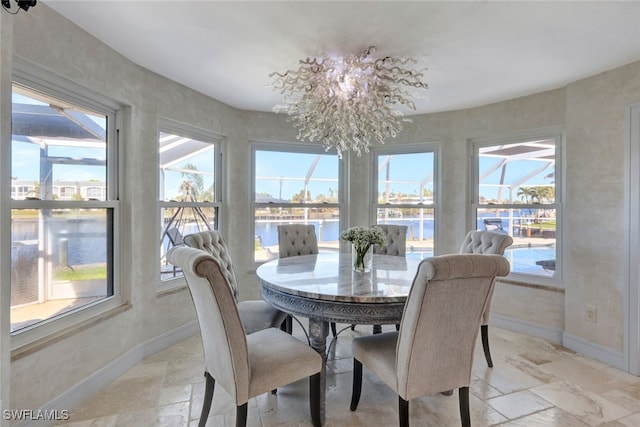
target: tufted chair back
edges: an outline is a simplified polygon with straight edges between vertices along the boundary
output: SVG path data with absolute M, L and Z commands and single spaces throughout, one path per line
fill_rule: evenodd
M 169 251 L 167 255 L 169 262 L 182 268 L 194 303 L 201 331 L 206 367 L 205 371 L 211 374 L 221 386 L 235 398 L 241 400 L 245 399 L 250 379 L 250 373 L 246 338 L 244 329 L 231 291 L 231 284 L 227 282 L 227 268 L 222 266 L 214 257 L 204 251 L 182 246 L 176 246 Z M 203 235 L 202 231 L 196 235 Z
M 472 231 L 468 233 L 463 242 L 460 249 L 460 253 L 468 253 L 488 255 L 504 255 L 505 249 L 513 243 L 512 237 L 504 233 L 489 231 Z M 493 368 L 489 345 L 488 328 L 492 296 L 494 287 L 493 286 L 486 304 L 481 323 L 481 331 L 483 347 L 488 366 Z
M 470 231 L 465 238 L 462 244 L 459 253 L 493 254 L 504 255 L 505 249 L 513 243 L 512 237 L 506 234 L 489 231 Z
M 274 327 L 267 327 L 249 334 L 244 325 L 240 309 L 243 303 L 236 304 L 231 285 L 227 280 L 229 270 L 220 264 L 217 259 L 205 250 L 184 246 L 176 246 L 167 251 L 167 258 L 170 263 L 182 269 L 194 304 L 200 329 L 204 354 L 206 383 L 199 427 L 207 423 L 216 385 L 221 385 L 236 403 L 236 427 L 246 427 L 248 400 L 269 391 L 275 392 L 278 387 L 295 382 L 305 377 L 310 377 L 310 401 L 311 417 L 314 427 L 321 427 L 321 388 L 320 373 L 324 362 L 320 354 L 298 339 Z M 204 233 L 197 233 L 201 238 Z
M 291 224 L 287 225 L 277 225 L 278 233 L 279 255 L 280 258 L 303 255 L 318 254 L 318 244 L 314 226 L 302 224 Z
M 350 410 L 355 411 L 361 397 L 362 371 L 364 365 L 399 395 L 398 406 L 400 426 L 409 426 L 409 400 L 458 388 L 460 415 L 463 426 L 470 427 L 469 391 L 474 353 L 482 314 L 495 282 L 495 277 L 508 275 L 510 267 L 509 263 L 503 256 L 474 254 L 451 254 L 424 259 L 419 266 L 404 307 L 399 331 L 354 337 L 352 341 L 352 353 L 354 360 L 352 396 Z
M 424 259 L 420 264 L 405 305 L 397 343 L 396 376 L 398 394 L 406 400 L 470 385 L 473 356 L 481 318 L 485 304 L 490 297 L 496 276 L 506 276 L 511 268 L 505 257 L 494 255 L 481 256 L 476 254 L 452 254 Z
M 497 255 L 504 255 L 505 249 L 513 243 L 512 237 L 506 234 L 489 231 L 470 231 L 465 238 L 465 239 L 460 248 L 460 253 L 490 254 Z M 489 321 L 491 294 L 485 311 L 483 316 L 482 325 L 488 325 Z
M 375 226 L 381 227 L 384 232 L 386 237 L 386 241 L 384 246 L 374 245 L 374 254 L 399 256 L 406 257 L 406 244 L 407 226 L 400 225 L 379 224 Z
M 218 231 L 212 230 L 207 230 L 191 234 L 184 237 L 184 242 L 187 246 L 198 249 L 207 251 L 214 259 L 218 263 L 227 282 L 231 288 L 234 299 L 238 300 L 238 286 L 232 262 L 229 253 L 228 248 L 221 235 Z

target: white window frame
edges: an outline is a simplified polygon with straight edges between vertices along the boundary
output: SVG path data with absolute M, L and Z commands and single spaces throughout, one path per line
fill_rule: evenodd
M 113 250 L 112 260 L 113 264 L 113 295 L 45 320 L 30 326 L 11 333 L 11 347 L 13 352 L 28 347 L 55 337 L 63 331 L 69 331 L 119 308 L 126 305 L 121 277 L 120 238 L 120 205 L 119 198 L 121 181 L 118 175 L 118 166 L 120 162 L 119 135 L 123 120 L 122 113 L 124 106 L 115 101 L 53 74 L 35 65 L 14 57 L 13 82 L 73 104 L 107 116 L 107 201 L 27 200 L 10 200 L 10 209 L 65 209 L 82 208 L 111 209 L 113 216 L 112 242 Z
M 346 181 L 345 159 L 349 156 L 338 157 L 338 203 L 333 204 L 319 203 L 299 204 L 301 203 L 256 203 L 255 199 L 256 189 L 255 185 L 256 171 L 256 151 L 273 151 L 287 153 L 314 154 L 331 155 L 335 153 L 327 152 L 322 146 L 315 144 L 293 143 L 275 143 L 271 142 L 251 141 L 251 163 L 250 220 L 251 239 L 247 247 L 253 248 L 255 244 L 255 213 L 257 208 L 261 206 L 273 208 L 339 208 L 339 228 L 341 231 L 346 223 L 347 214 L 344 202 L 346 196 L 347 180 Z M 251 259 L 251 263 L 255 269 L 264 262 L 259 261 L 255 261 L 252 254 Z
M 441 189 L 440 182 L 440 144 L 434 143 L 423 143 L 421 144 L 411 144 L 379 147 L 371 150 L 372 155 L 371 182 L 372 182 L 370 198 L 372 207 L 371 212 L 373 220 L 377 222 L 377 213 L 378 209 L 392 208 L 405 209 L 415 209 L 421 207 L 434 210 L 434 255 L 438 255 L 438 238 L 439 234 Z M 420 154 L 422 153 L 432 153 L 434 157 L 433 172 L 433 181 L 434 195 L 432 203 L 416 203 L 418 204 L 406 203 L 401 204 L 393 203 L 378 203 L 378 178 L 379 160 L 380 156 L 412 154 Z
M 564 170 L 565 134 L 563 129 L 558 127 L 551 127 L 536 130 L 517 132 L 511 134 L 493 137 L 473 139 L 469 139 L 470 161 L 469 170 L 471 171 L 470 190 L 469 230 L 477 230 L 477 209 L 495 208 L 516 209 L 522 208 L 524 204 L 479 204 L 480 195 L 479 186 L 479 149 L 483 147 L 518 143 L 540 139 L 555 139 L 555 165 L 554 169 L 555 193 L 554 203 L 534 205 L 525 205 L 540 208 L 554 209 L 556 213 L 556 261 L 555 273 L 553 277 L 515 272 L 511 272 L 508 277 L 513 280 L 529 283 L 559 287 L 564 287 L 563 272 L 563 205 L 565 185 L 564 178 Z
M 222 187 L 222 169 L 223 143 L 224 137 L 218 133 L 174 120 L 166 117 L 158 117 L 157 124 L 156 147 L 160 132 L 168 133 L 212 144 L 215 150 L 214 159 L 214 188 L 215 200 L 208 202 L 198 202 L 164 201 L 160 200 L 160 190 L 159 168 L 157 175 L 158 182 L 157 189 L 157 217 L 158 229 L 162 231 L 161 209 L 166 208 L 191 207 L 211 207 L 215 209 L 216 230 L 222 230 L 222 206 L 223 200 Z M 165 280 L 158 279 L 157 292 L 164 292 L 185 287 L 187 286 L 183 275 Z M 158 245 L 156 258 L 158 261 L 158 276 L 160 273 L 160 248 Z M 159 165 L 159 151 L 158 153 L 158 167 Z

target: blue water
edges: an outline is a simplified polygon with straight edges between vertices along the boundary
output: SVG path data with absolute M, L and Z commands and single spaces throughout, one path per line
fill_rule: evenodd
M 255 227 L 256 238 L 261 239 L 264 246 L 277 246 L 278 242 L 277 233 L 277 226 L 282 224 L 299 223 L 314 224 L 319 241 L 335 241 L 339 240 L 339 223 L 337 219 L 330 219 L 328 220 L 307 220 L 306 222 L 302 220 L 291 221 L 287 220 L 270 222 L 266 221 L 257 221 Z M 397 225 L 404 225 L 408 227 L 407 232 L 407 238 L 418 238 L 420 218 L 389 218 L 386 223 Z M 423 218 L 423 239 L 433 239 L 434 235 L 434 225 L 433 218 Z M 478 217 L 476 226 L 478 230 L 483 230 L 485 227 L 483 220 L 486 218 L 498 218 L 493 214 L 485 214 Z M 503 229 L 507 231 L 509 219 L 506 212 L 501 218 Z M 512 217 L 517 218 L 517 212 Z
M 556 253 L 555 246 L 535 246 L 522 248 L 510 248 L 506 250 L 505 255 L 510 260 L 512 272 L 525 273 L 547 276 L 553 276 L 553 271 L 545 271 L 541 266 L 537 265 L 536 261 L 556 259 Z M 329 220 L 307 220 L 306 224 L 313 224 L 316 228 L 319 242 L 339 241 L 339 223 L 337 219 Z M 256 237 L 261 239 L 264 246 L 278 246 L 277 224 L 289 224 L 293 221 L 270 222 L 262 221 L 256 223 Z M 418 237 L 419 218 L 393 218 L 388 220 L 388 224 L 404 225 L 408 227 L 407 235 L 410 239 L 412 231 L 414 238 Z M 433 238 L 433 218 L 424 218 L 423 223 L 423 238 Z M 410 247 L 407 252 L 407 256 L 422 258 L 433 256 L 432 250 L 412 252 Z M 496 218 L 496 215 L 485 215 L 477 220 L 477 229 L 484 230 L 483 218 Z M 501 217 L 504 230 L 508 229 L 508 217 Z M 300 224 L 304 221 L 295 221 Z
M 47 221 L 48 227 L 50 251 L 51 260 L 56 262 L 64 259 L 68 265 L 76 265 L 100 263 L 106 262 L 107 256 L 106 218 L 91 218 L 89 219 L 63 220 L 50 219 Z M 13 221 L 12 226 L 12 269 L 19 258 L 26 257 L 33 260 L 37 259 L 38 251 L 38 244 L 31 244 L 38 239 L 38 221 Z
M 323 220 L 291 221 L 272 222 L 260 221 L 256 222 L 255 229 L 256 238 L 261 239 L 264 246 L 278 246 L 277 225 L 296 223 L 302 223 L 311 224 L 315 226 L 319 242 L 328 241 L 338 241 L 340 232 L 338 219 Z M 420 220 L 417 218 L 410 218 L 404 219 L 398 218 L 388 219 L 387 223 L 397 225 L 406 225 L 408 228 L 407 233 L 409 238 L 413 234 L 417 239 L 419 231 L 418 229 Z M 433 218 L 425 218 L 423 221 L 423 238 L 433 238 Z
M 77 265 L 106 262 L 107 255 L 106 221 L 99 219 L 63 221 L 50 221 L 51 254 L 54 261 L 60 261 L 60 252 L 64 244 L 68 265 Z M 546 247 L 508 248 L 505 254 L 511 263 L 513 271 L 549 275 L 553 273 L 544 272 L 541 266 L 536 265 L 535 261 L 556 259 L 555 247 Z M 336 218 L 327 220 L 310 220 L 306 222 L 314 225 L 320 242 L 335 242 L 339 240 L 339 222 Z M 12 225 L 12 241 L 32 241 L 38 238 L 38 221 L 15 221 Z M 264 246 L 278 246 L 277 225 L 291 223 L 291 221 L 274 222 L 258 221 L 256 225 L 256 236 L 260 237 Z M 16 267 L 14 263 L 25 256 L 30 259 L 37 258 L 38 245 L 19 246 L 12 248 L 12 268 Z M 419 218 L 390 218 L 387 223 L 408 226 L 408 238 L 411 238 L 411 232 L 416 239 L 419 233 Z M 433 218 L 424 218 L 423 223 L 423 238 L 433 239 Z M 417 251 L 412 253 L 410 249 L 407 256 L 417 256 L 421 258 L 432 256 L 432 251 Z M 483 218 L 479 218 L 477 229 L 484 229 Z M 507 218 L 503 218 L 503 228 L 507 228 Z

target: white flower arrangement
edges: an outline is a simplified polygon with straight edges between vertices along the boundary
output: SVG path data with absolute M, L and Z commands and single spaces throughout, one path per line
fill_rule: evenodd
M 341 234 L 341 239 L 352 242 L 356 255 L 355 268 L 364 268 L 364 258 L 366 253 L 373 244 L 384 245 L 386 239 L 383 229 L 377 226 L 370 228 L 359 226 L 355 226 L 343 231 Z

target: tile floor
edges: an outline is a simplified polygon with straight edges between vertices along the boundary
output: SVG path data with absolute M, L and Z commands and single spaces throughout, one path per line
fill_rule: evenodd
M 479 342 L 475 354 L 470 400 L 472 425 L 476 427 L 495 426 L 516 427 L 640 426 L 640 379 L 544 340 L 496 328 L 489 328 L 494 368 L 487 368 Z M 65 427 L 108 427 L 115 426 L 150 427 L 197 426 L 204 392 L 202 353 L 199 337 L 192 337 L 146 359 L 72 411 Z M 369 427 L 398 425 L 397 398 L 393 392 L 365 369 L 362 396 L 357 411 L 350 413 L 351 375 L 350 341 L 353 336 L 372 332 L 369 326 L 358 326 L 355 332 L 345 329 L 330 350 L 327 382 L 326 427 L 350 426 Z M 248 426 L 272 426 L 287 427 L 310 426 L 308 398 L 308 382 L 304 380 L 278 389 L 277 395 L 265 394 L 249 401 Z M 435 395 L 412 400 L 409 405 L 411 426 L 459 426 L 458 399 L 455 392 L 453 396 Z M 214 395 L 214 402 L 207 426 L 235 426 L 235 407 L 229 395 L 218 386 Z M 299 325 L 294 325 L 294 334 L 304 340 L 304 335 Z

